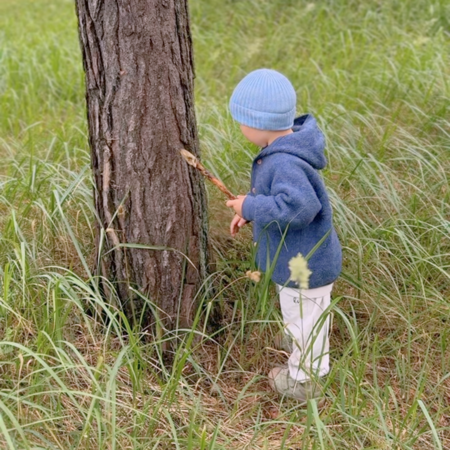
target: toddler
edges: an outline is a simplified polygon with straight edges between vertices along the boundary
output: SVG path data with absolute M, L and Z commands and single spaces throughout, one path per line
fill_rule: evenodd
M 253 161 L 250 192 L 226 203 L 236 212 L 230 226 L 231 235 L 235 236 L 239 229 L 249 221 L 253 223 L 254 244 L 258 246 L 256 261 L 262 272 L 267 271 L 267 256 L 273 266 L 272 279 L 277 285 L 285 330 L 285 334 L 281 340 L 285 348 L 288 344 L 290 355 L 287 366 L 273 368 L 268 375 L 270 385 L 277 393 L 305 402 L 309 399 L 322 397 L 317 379 L 329 373 L 329 315 L 322 312 L 330 305 L 330 296 L 333 283 L 340 274 L 342 257 L 340 244 L 332 223 L 332 213 L 325 185 L 318 171 L 327 166 L 324 151 L 325 140 L 313 116 L 308 114 L 295 118 L 296 106 L 296 93 L 290 81 L 276 70 L 260 69 L 250 73 L 240 81 L 232 94 L 229 105 L 232 116 L 239 124 L 244 137 L 262 149 Z M 290 279 L 289 261 L 300 253 L 305 257 L 320 243 L 307 262 L 311 273 L 307 290 Z

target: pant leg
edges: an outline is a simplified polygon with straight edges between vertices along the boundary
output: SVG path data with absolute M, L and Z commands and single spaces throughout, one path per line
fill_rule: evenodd
M 329 331 L 330 315 L 324 316 L 322 312 L 330 306 L 332 284 L 315 289 L 301 290 L 278 286 L 282 314 L 285 325 L 285 332 L 293 338 L 293 349 L 288 364 L 291 377 L 299 381 L 306 381 L 326 375 L 329 371 Z

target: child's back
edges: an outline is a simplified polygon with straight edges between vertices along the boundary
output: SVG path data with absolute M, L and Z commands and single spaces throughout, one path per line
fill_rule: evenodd
M 332 283 L 341 272 L 341 249 L 338 238 L 332 224 L 332 212 L 324 183 L 318 172 L 326 166 L 326 160 L 324 154 L 324 138 L 312 115 L 304 115 L 294 120 L 293 133 L 278 138 L 258 154 L 253 163 L 251 189 L 244 202 L 242 212 L 245 219 L 253 222 L 254 241 L 258 244 L 257 262 L 262 271 L 266 271 L 267 248 L 270 249 L 270 262 L 274 261 L 281 242 L 281 248 L 271 279 L 278 284 L 293 287 L 299 287 L 294 281 L 290 281 L 289 261 L 300 252 L 304 256 L 308 255 L 321 239 L 326 238 L 307 262 L 312 273 L 309 282 L 309 288 L 315 288 Z

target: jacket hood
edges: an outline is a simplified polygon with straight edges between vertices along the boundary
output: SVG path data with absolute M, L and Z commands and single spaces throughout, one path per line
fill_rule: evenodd
M 276 153 L 288 153 L 300 158 L 312 166 L 314 169 L 319 170 L 323 169 L 327 163 L 324 153 L 325 143 L 325 139 L 323 134 L 317 125 L 316 119 L 310 113 L 296 118 L 293 127 L 294 133 L 278 138 L 260 152 L 257 158 L 267 156 Z

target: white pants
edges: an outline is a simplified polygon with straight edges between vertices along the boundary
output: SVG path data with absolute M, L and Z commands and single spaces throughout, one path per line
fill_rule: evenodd
M 333 283 L 319 288 L 302 290 L 277 285 L 280 299 L 281 310 L 285 327 L 285 333 L 289 335 L 293 341 L 292 353 L 288 361 L 288 365 L 291 378 L 302 382 L 326 375 L 329 371 L 329 329 L 330 317 L 329 310 L 324 316 L 323 312 L 329 307 Z

